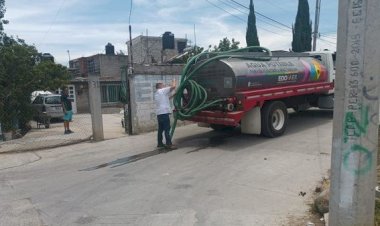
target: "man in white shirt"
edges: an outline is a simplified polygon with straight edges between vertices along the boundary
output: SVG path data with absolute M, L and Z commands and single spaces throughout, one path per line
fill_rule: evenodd
M 154 97 L 155 97 L 156 107 L 156 112 L 158 124 L 158 129 L 157 140 L 158 142 L 157 147 L 160 148 L 177 149 L 173 146 L 170 135 L 170 119 L 169 117 L 172 111 L 171 109 L 170 102 L 169 97 L 170 99 L 170 94 L 176 87 L 176 80 L 173 80 L 171 86 L 165 87 L 166 86 L 162 83 L 157 83 L 156 86 L 156 91 Z M 163 137 L 162 135 L 163 131 L 165 135 L 166 145 L 166 147 L 163 143 Z

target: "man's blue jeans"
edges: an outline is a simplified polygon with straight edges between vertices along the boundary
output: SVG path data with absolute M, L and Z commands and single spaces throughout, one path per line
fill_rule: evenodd
M 163 146 L 163 138 L 162 133 L 164 132 L 165 135 L 166 145 L 172 145 L 170 134 L 170 121 L 169 114 L 159 114 L 161 115 L 157 115 L 158 125 L 158 133 L 157 137 L 158 141 L 158 146 Z

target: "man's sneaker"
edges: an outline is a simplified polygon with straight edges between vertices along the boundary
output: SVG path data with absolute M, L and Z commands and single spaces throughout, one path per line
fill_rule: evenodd
M 73 131 L 69 129 L 69 130 L 66 131 L 69 133 L 75 133 Z
M 64 134 L 67 135 L 65 134 L 70 134 L 70 132 L 69 131 L 65 131 Z
M 166 145 L 166 149 L 170 150 L 174 150 L 179 149 L 174 145 Z
M 159 152 L 163 152 L 161 151 L 165 150 L 166 146 L 162 144 L 163 145 L 157 145 L 156 150 L 158 150 Z
M 156 150 L 157 151 L 160 153 L 166 153 L 167 152 L 166 147 L 165 145 L 157 145 Z

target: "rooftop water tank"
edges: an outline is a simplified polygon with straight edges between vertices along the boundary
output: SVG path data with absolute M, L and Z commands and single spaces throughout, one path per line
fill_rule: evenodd
M 168 49 L 175 49 L 175 41 L 174 34 L 168 31 L 164 33 L 162 37 L 163 49 L 163 50 Z
M 108 43 L 105 47 L 106 55 L 115 55 L 115 50 L 114 46 L 110 43 Z

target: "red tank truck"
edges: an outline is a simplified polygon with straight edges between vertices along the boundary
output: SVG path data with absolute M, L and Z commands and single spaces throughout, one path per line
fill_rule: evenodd
M 335 73 L 332 52 L 322 51 L 324 52 L 294 53 L 283 52 L 273 53 L 269 52 L 270 57 L 265 60 L 258 58 L 249 59 L 249 57 L 234 57 L 218 59 L 209 63 L 193 74 L 191 79 L 200 85 L 207 93 L 207 101 L 219 99 L 219 102 L 204 108 L 185 120 L 197 122 L 199 126 L 209 126 L 216 130 L 234 127 L 240 125 L 242 133 L 251 134 L 261 134 L 267 137 L 276 137 L 281 135 L 285 132 L 288 121 L 288 109 L 292 108 L 296 111 L 305 110 L 311 107 L 317 107 L 323 109 L 333 109 L 334 85 Z M 190 97 L 182 97 L 182 105 L 186 105 L 186 100 Z M 253 53 L 241 53 L 248 56 Z M 184 93 L 188 92 L 192 95 L 188 88 Z

